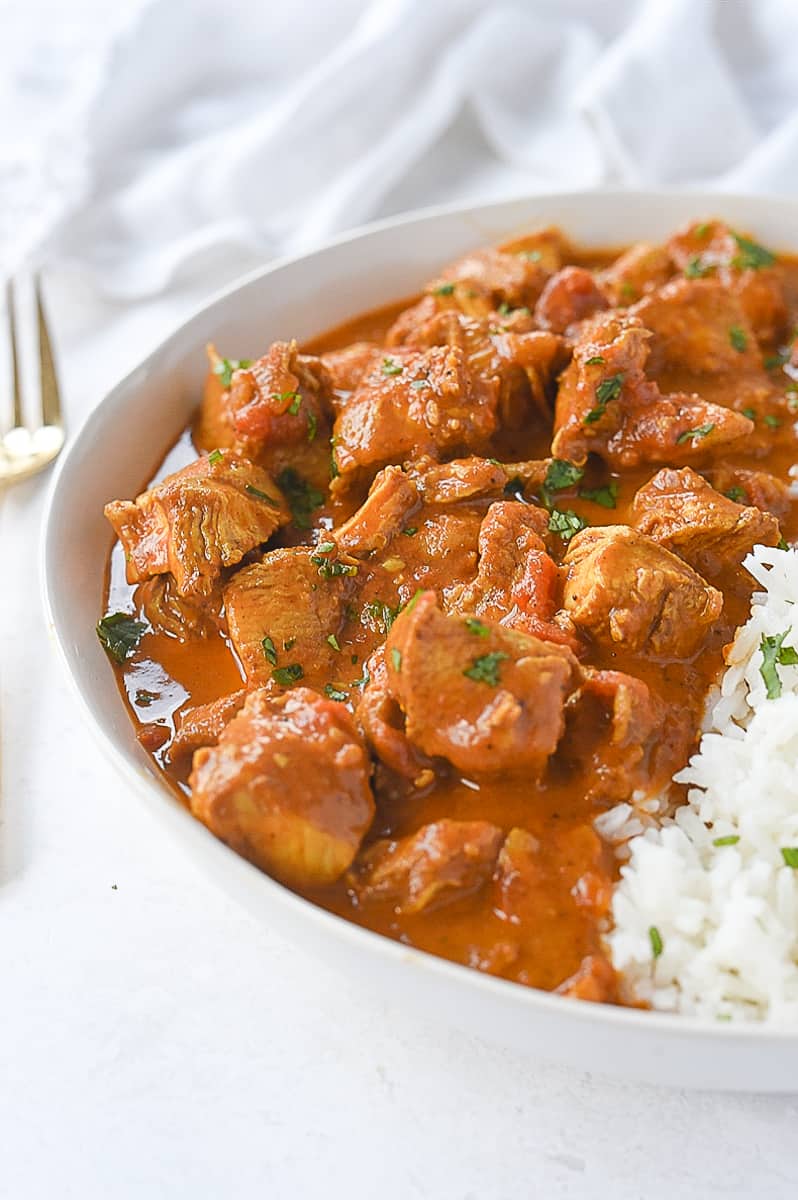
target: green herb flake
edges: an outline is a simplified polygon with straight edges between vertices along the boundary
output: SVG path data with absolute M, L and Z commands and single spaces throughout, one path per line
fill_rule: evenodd
M 276 509 L 280 509 L 280 502 L 261 490 L 250 484 L 245 484 L 244 490 L 250 495 Z
M 715 428 L 715 423 L 709 423 L 702 426 L 687 430 L 679 434 L 676 440 L 676 444 L 679 445 L 689 441 L 695 442 L 709 435 Z
M 299 529 L 310 529 L 312 511 L 322 505 L 324 501 L 323 495 L 304 480 L 300 476 L 292 467 L 285 467 L 277 477 L 277 482 L 280 488 L 285 495 L 291 511 L 293 524 Z
M 711 266 L 704 264 L 700 255 L 697 255 L 690 258 L 685 267 L 684 272 L 685 276 L 690 279 L 700 278 L 704 276 L 711 270 Z
M 594 489 L 580 488 L 579 493 L 580 498 L 588 500 L 608 509 L 615 509 L 616 505 L 619 488 L 618 481 L 612 480 L 607 484 Z
M 324 692 L 327 697 L 334 701 L 343 702 L 347 701 L 349 697 L 348 692 L 338 688 L 334 685 L 329 683 L 324 686 Z
M 697 239 L 702 240 L 706 237 L 709 231 L 710 227 L 708 223 L 702 223 L 697 225 L 693 231 L 694 235 Z
M 543 485 L 543 493 L 560 491 L 572 487 L 581 480 L 584 474 L 584 469 L 573 464 L 566 460 L 553 459 L 549 465 Z
M 359 679 L 352 681 L 351 687 L 364 688 L 369 682 L 370 676 L 366 663 L 364 663 L 362 675 Z
M 782 423 L 780 418 L 772 414 L 766 414 L 763 419 L 766 425 L 770 428 L 775 429 L 780 427 Z
M 555 508 L 551 511 L 548 524 L 549 531 L 559 535 L 564 544 L 568 544 L 575 534 L 587 527 L 588 522 L 571 510 L 559 510 Z
M 277 652 L 272 638 L 268 636 L 264 636 L 261 642 L 262 649 L 267 660 L 272 666 L 276 666 L 277 662 Z
M 358 567 L 354 564 L 348 564 L 337 561 L 332 561 L 319 554 L 310 554 L 310 562 L 317 566 L 319 575 L 325 579 L 329 579 L 344 576 L 355 576 L 358 572 Z
M 214 449 L 208 456 L 208 462 L 211 466 L 215 465 L 222 460 L 223 456 L 221 451 L 218 449 Z
M 374 632 L 387 635 L 401 610 L 400 604 L 394 608 L 382 600 L 376 599 L 365 604 L 361 613 L 361 623 Z
M 391 650 L 391 658 L 393 667 L 396 672 L 401 672 L 402 656 L 400 651 L 395 646 Z
M 298 662 L 284 667 L 272 669 L 272 677 L 278 685 L 286 687 L 291 685 L 297 682 L 304 677 L 304 672 L 302 667 Z
M 599 355 L 595 355 L 584 361 L 586 365 L 599 365 L 604 364 L 605 360 L 603 356 Z
M 759 670 L 766 687 L 767 699 L 775 699 L 780 697 L 782 693 L 782 682 L 777 669 L 778 665 L 789 666 L 798 665 L 798 651 L 790 646 L 785 647 L 782 643 L 790 631 L 786 630 L 779 635 L 763 636 L 759 646 L 763 660 Z
M 776 547 L 781 550 L 786 550 L 790 549 L 790 547 L 786 540 L 782 537 L 780 537 Z
M 747 349 L 748 339 L 744 330 L 739 326 L 736 325 L 729 328 L 729 341 L 734 350 L 741 353 Z
M 712 843 L 714 847 L 720 847 L 736 845 L 740 840 L 739 835 L 726 835 L 715 838 Z
M 329 634 L 326 640 L 333 650 L 340 653 L 341 648 L 337 638 L 335 634 Z
M 312 410 L 308 409 L 307 414 L 307 419 L 308 433 L 307 438 L 308 442 L 312 442 L 316 439 L 318 425 L 317 424 L 317 418 L 315 414 Z
M 279 400 L 291 397 L 293 398 L 287 410 L 288 413 L 292 415 L 298 415 L 301 405 L 302 399 L 298 392 L 292 392 L 294 393 L 280 394 L 274 394 L 274 398 Z
M 785 865 L 793 869 L 798 869 L 798 847 L 781 847 L 781 854 Z
M 119 664 L 123 664 L 134 652 L 147 629 L 147 624 L 137 620 L 127 613 L 118 612 L 104 616 L 97 624 L 96 632 L 101 644 L 112 659 Z
M 326 542 L 321 542 L 315 547 L 318 553 L 326 554 L 336 549 L 335 543 L 331 541 L 324 541 Z
M 455 289 L 454 283 L 445 283 L 433 289 L 433 294 L 440 296 L 448 296 L 452 295 Z
M 650 926 L 648 930 L 648 934 L 653 956 L 655 960 L 662 954 L 664 946 L 660 932 L 656 926 Z
M 407 604 L 404 609 L 405 612 L 409 612 L 414 609 L 420 597 L 423 593 L 424 589 L 418 588 L 413 596 Z
M 623 385 L 624 373 L 618 373 L 603 380 L 597 385 L 595 393 L 598 403 L 596 407 L 589 412 L 584 419 L 584 423 L 591 424 L 596 422 L 602 418 L 609 402 L 616 400 L 619 396 Z
M 493 651 L 482 656 L 476 657 L 468 668 L 463 671 L 464 675 L 473 681 L 484 683 L 494 688 L 500 683 L 500 663 L 509 657 L 507 653 L 499 651 Z
M 404 369 L 402 364 L 396 362 L 392 359 L 387 357 L 383 359 L 381 370 L 383 375 L 388 376 L 395 376 L 401 373 Z
M 290 637 L 292 638 L 285 639 L 282 644 L 284 651 L 288 651 L 293 648 L 296 643 L 296 637 Z
M 766 370 L 770 370 L 782 367 L 788 361 L 791 356 L 791 349 L 786 349 L 773 355 L 767 356 L 763 359 L 763 365 Z
M 418 531 L 418 527 L 408 526 L 402 530 L 403 535 L 410 537 L 413 537 Z
M 752 407 L 747 407 L 741 410 L 742 415 L 753 422 L 757 421 L 756 420 L 756 412 Z
M 252 364 L 252 360 L 246 359 L 236 360 L 223 358 L 214 364 L 213 373 L 219 377 L 223 388 L 226 390 L 230 389 L 233 374 L 236 370 L 249 368 Z
M 135 693 L 134 702 L 138 707 L 150 707 L 156 700 L 160 698 L 160 693 L 155 693 L 145 689 L 137 689 Z
M 741 270 L 749 269 L 756 270 L 773 265 L 776 261 L 775 254 L 750 239 L 736 233 L 731 233 L 737 245 L 739 253 L 731 261 L 731 266 Z
M 466 618 L 465 623 L 467 630 L 476 636 L 485 638 L 489 636 L 490 630 L 488 626 L 476 618 Z
M 740 504 L 745 504 L 747 501 L 747 495 L 744 489 L 738 485 L 734 485 L 725 492 L 724 495 L 733 502 Z
M 633 285 L 628 281 L 622 281 L 619 289 L 620 299 L 630 301 L 636 298 L 636 291 Z

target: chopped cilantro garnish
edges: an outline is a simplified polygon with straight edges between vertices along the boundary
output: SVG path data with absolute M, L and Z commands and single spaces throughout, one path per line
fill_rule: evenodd
M 401 373 L 404 369 L 402 364 L 396 362 L 392 359 L 387 357 L 383 359 L 381 370 L 383 375 L 388 376 L 395 376 Z
M 571 510 L 559 510 L 555 508 L 551 511 L 548 524 L 549 531 L 558 534 L 566 545 L 571 540 L 573 536 L 586 527 L 588 522 Z
M 307 413 L 308 441 L 311 442 L 315 439 L 317 432 L 317 419 L 315 414 L 312 410 L 308 409 Z
M 325 554 L 337 549 L 335 543 L 331 541 L 327 541 L 323 542 L 319 542 L 315 549 L 320 553 Z
M 320 554 L 310 554 L 310 562 L 317 566 L 319 575 L 325 579 L 329 579 L 342 576 L 355 576 L 358 572 L 358 567 L 354 564 L 348 564 L 337 561 L 332 561 Z
M 209 465 L 214 465 L 221 461 L 223 456 L 221 451 L 218 449 L 214 449 L 208 456 L 208 461 Z
M 595 355 L 585 361 L 585 365 L 599 365 L 605 363 L 604 357 L 600 355 Z
M 233 373 L 239 369 L 245 369 L 252 365 L 252 360 L 247 359 L 235 360 L 223 358 L 215 363 L 213 369 L 213 373 L 219 377 L 223 388 L 226 390 L 230 389 Z
M 623 373 L 618 373 L 603 380 L 597 385 L 595 393 L 598 403 L 596 407 L 589 412 L 584 419 L 585 423 L 591 424 L 597 422 L 605 413 L 608 403 L 617 399 L 621 391 L 624 377 Z
M 405 536 L 412 537 L 418 532 L 418 527 L 408 526 L 403 529 L 402 532 Z
M 767 426 L 774 429 L 781 427 L 781 419 L 772 414 L 766 414 L 763 419 Z
M 694 442 L 708 436 L 715 428 L 715 423 L 708 423 L 708 424 L 681 432 L 676 439 L 676 444 L 679 445 L 691 440 Z
M 454 283 L 445 283 L 435 288 L 433 294 L 441 296 L 449 296 L 453 294 L 455 286 Z
M 508 658 L 508 654 L 500 651 L 494 651 L 474 659 L 469 667 L 463 671 L 463 675 L 476 682 L 482 682 L 492 687 L 496 687 L 500 681 L 500 674 L 499 667 L 500 663 Z
M 788 348 L 770 356 L 766 356 L 763 361 L 764 368 L 769 370 L 781 367 L 788 361 L 791 356 L 791 350 Z
M 332 684 L 327 683 L 324 688 L 325 695 L 329 698 L 335 701 L 344 702 L 348 699 L 348 692 L 342 690 L 337 688 Z
M 302 666 L 298 662 L 284 667 L 272 669 L 272 678 L 281 686 L 289 686 L 294 683 L 303 678 L 304 674 Z
M 366 663 L 364 663 L 362 675 L 359 679 L 352 681 L 351 686 L 362 688 L 366 686 L 370 679 L 369 671 Z
M 747 502 L 747 496 L 745 490 L 741 487 L 735 484 L 724 493 L 725 496 L 734 502 L 739 504 Z
M 394 670 L 398 672 L 401 670 L 402 658 L 401 652 L 395 646 L 391 650 L 391 659 Z
M 656 960 L 662 954 L 663 950 L 663 941 L 660 932 L 656 926 L 650 926 L 648 932 L 650 942 L 653 956 Z
M 713 839 L 713 846 L 719 847 L 735 845 L 740 841 L 739 835 L 725 835 Z
M 404 607 L 404 611 L 409 612 L 413 610 L 417 603 L 419 598 L 423 593 L 423 589 L 418 588 L 411 599 Z
M 748 342 L 747 336 L 744 330 L 739 326 L 736 325 L 729 328 L 729 337 L 730 343 L 735 350 L 742 353 L 746 350 Z
M 304 480 L 300 476 L 292 467 L 287 467 L 282 470 L 277 479 L 277 483 L 285 495 L 292 513 L 292 520 L 295 526 L 300 529 L 309 529 L 311 522 L 311 514 L 313 510 L 321 506 L 324 501 L 323 495 Z
M 577 466 L 566 460 L 553 459 L 549 465 L 543 485 L 543 493 L 547 493 L 560 491 L 572 487 L 581 480 L 584 474 L 584 468 Z
M 280 502 L 266 493 L 250 484 L 245 484 L 244 490 L 250 495 L 266 503 L 272 508 L 280 509 Z
M 798 869 L 798 847 L 781 847 L 781 854 L 785 865 L 793 869 Z
M 490 631 L 488 626 L 476 618 L 466 618 L 465 624 L 469 632 L 480 637 L 489 637 Z
M 148 707 L 160 697 L 160 693 L 155 693 L 142 688 L 136 690 L 134 701 L 137 706 L 142 707 Z
M 636 291 L 633 285 L 628 281 L 622 281 L 620 285 L 619 292 L 621 299 L 629 301 L 634 299 L 636 295 Z
M 782 537 L 780 537 L 776 547 L 781 550 L 788 550 L 790 547 L 786 540 Z
M 695 237 L 699 239 L 703 239 L 706 237 L 710 227 L 708 223 L 701 223 L 695 227 L 693 232 Z
M 276 666 L 277 660 L 277 652 L 272 638 L 265 635 L 261 642 L 264 654 L 267 660 L 272 666 Z
M 284 640 L 282 644 L 285 651 L 289 651 L 296 643 L 296 638 L 292 637 Z
M 99 640 L 107 652 L 117 663 L 122 664 L 136 649 L 148 625 L 125 613 L 117 612 L 105 616 L 97 623 L 96 630 Z
M 752 407 L 747 407 L 741 410 L 741 414 L 750 420 L 756 422 L 756 412 Z
M 580 488 L 579 493 L 580 498 L 589 500 L 605 508 L 610 509 L 616 508 L 616 503 L 618 494 L 619 486 L 617 481 L 613 480 L 607 484 L 594 489 Z
M 695 255 L 687 263 L 684 270 L 685 276 L 691 279 L 703 277 L 711 270 L 711 266 L 704 264 L 700 255 Z
M 337 638 L 335 634 L 329 634 L 326 640 L 333 650 L 340 652 L 341 648 Z
M 394 608 L 380 599 L 367 602 L 364 606 L 361 615 L 361 622 L 373 632 L 381 633 L 387 635 L 401 610 L 400 603 Z
M 748 269 L 754 270 L 773 265 L 777 259 L 773 253 L 755 242 L 739 234 L 732 232 L 733 237 L 737 245 L 739 253 L 732 259 L 731 265 L 741 270 Z
M 290 415 L 298 415 L 302 401 L 300 394 L 297 392 L 290 392 L 281 394 L 274 394 L 274 398 L 278 400 L 282 400 L 293 397 L 287 411 Z
M 785 647 L 782 643 L 790 631 L 786 630 L 779 635 L 763 636 L 759 647 L 763 660 L 759 670 L 766 687 L 767 699 L 774 699 L 780 697 L 782 693 L 782 682 L 777 669 L 778 665 L 790 666 L 798 665 L 798 651 L 790 646 Z

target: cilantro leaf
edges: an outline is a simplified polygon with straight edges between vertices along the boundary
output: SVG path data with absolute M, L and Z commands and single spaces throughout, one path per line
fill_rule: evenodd
M 551 512 L 548 525 L 549 531 L 558 534 L 565 545 L 579 532 L 587 526 L 588 522 L 571 510 L 559 510 L 555 508 Z
M 603 380 L 597 385 L 595 393 L 598 403 L 596 407 L 589 412 L 584 419 L 584 423 L 593 424 L 602 418 L 609 403 L 619 397 L 625 376 L 620 372 Z
M 798 651 L 790 646 L 784 647 L 782 643 L 790 631 L 786 630 L 779 635 L 763 636 L 759 647 L 763 660 L 759 670 L 766 687 L 767 699 L 774 699 L 780 697 L 782 693 L 782 682 L 777 669 L 778 665 L 790 666 L 798 665 Z
M 579 493 L 580 498 L 589 500 L 607 509 L 615 509 L 618 494 L 619 486 L 617 481 L 613 480 L 607 484 L 594 489 L 580 488 Z
M 286 467 L 280 473 L 276 481 L 285 495 L 292 513 L 292 520 L 295 526 L 300 529 L 310 529 L 312 511 L 324 504 L 324 498 L 322 494 L 309 484 L 291 467 Z
M 689 440 L 696 441 L 708 436 L 715 428 L 715 423 L 708 423 L 708 424 L 681 432 L 678 436 L 676 440 L 677 445 L 683 444 Z
M 500 682 L 499 664 L 510 656 L 502 651 L 493 651 L 482 656 L 476 657 L 468 668 L 463 671 L 463 675 L 476 682 L 482 682 L 495 688 Z
M 230 389 L 233 374 L 236 370 L 249 368 L 252 364 L 252 360 L 245 359 L 236 360 L 232 359 L 223 358 L 214 364 L 213 371 L 220 379 L 223 388 L 226 390 Z
M 136 650 L 143 635 L 148 628 L 146 623 L 137 620 L 127 613 L 117 612 L 105 616 L 97 623 L 96 630 L 99 640 L 110 657 L 120 665 Z
M 289 686 L 303 678 L 304 674 L 302 666 L 298 662 L 284 667 L 272 669 L 272 678 L 281 686 Z
M 773 253 L 752 240 L 733 232 L 732 236 L 736 242 L 739 253 L 731 260 L 731 265 L 741 270 L 748 269 L 756 270 L 773 265 L 777 259 Z

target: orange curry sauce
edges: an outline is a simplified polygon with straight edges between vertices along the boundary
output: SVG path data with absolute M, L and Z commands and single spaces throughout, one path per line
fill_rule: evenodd
M 597 843 L 591 824 L 603 807 L 587 798 L 582 763 L 555 758 L 539 784 L 510 777 L 477 780 L 458 777 L 452 769 L 421 792 L 377 769 L 377 816 L 366 842 L 386 836 L 400 837 L 440 818 L 490 821 L 507 831 L 518 825 L 539 839 L 543 851 L 522 919 L 508 919 L 499 912 L 490 885 L 448 904 L 412 915 L 399 915 L 390 900 L 375 900 L 360 906 L 345 880 L 303 893 L 316 904 L 388 936 L 455 961 L 535 987 L 555 989 L 578 970 L 586 955 L 600 952 L 603 932 L 608 928 L 608 896 L 575 903 L 575 890 L 609 891 L 618 867 L 612 850 Z M 244 677 L 229 639 L 221 634 L 184 642 L 162 633 L 147 632 L 125 665 L 115 667 L 121 691 L 144 744 L 151 750 L 169 785 L 185 799 L 190 762 L 170 763 L 167 750 L 177 722 L 186 710 L 240 689 Z M 750 595 L 744 588 L 725 595 L 723 616 L 691 661 L 652 661 L 643 655 L 591 647 L 589 665 L 624 671 L 643 679 L 673 709 L 687 710 L 696 737 L 708 687 L 722 668 L 722 649 L 747 614 Z M 367 560 L 358 595 L 359 604 L 375 598 L 394 605 L 411 597 L 419 587 L 435 587 L 474 573 L 473 554 L 437 559 L 418 536 L 403 539 L 400 578 Z M 584 517 L 591 526 L 626 523 L 634 493 L 659 469 L 649 464 L 615 473 L 591 456 L 583 483 L 594 488 L 613 479 L 618 483 L 617 507 L 611 510 L 578 496 L 576 487 L 558 497 L 558 503 Z M 379 341 L 408 300 L 352 320 L 307 344 L 303 351 L 317 355 L 364 339 Z M 337 677 L 355 702 L 363 662 L 382 639 L 354 619 L 339 638 L 341 665 Z M 547 458 L 551 453 L 551 427 L 533 419 L 527 430 L 495 436 L 489 452 L 502 462 Z M 792 421 L 786 419 L 765 456 L 735 452 L 723 461 L 732 465 L 766 470 L 785 482 L 798 454 Z M 316 509 L 309 530 L 282 529 L 269 545 L 313 544 L 315 530 L 332 528 L 350 516 L 363 494 Z M 117 542 L 110 556 L 106 587 L 107 612 L 139 612 L 134 587 L 126 582 L 124 553 Z M 149 482 L 155 482 L 197 457 L 189 428 L 162 459 Z M 798 319 L 798 260 L 780 257 L 793 322 Z M 575 253 L 570 261 L 596 269 L 612 261 L 619 251 Z M 696 391 L 696 378 L 670 373 L 662 389 Z M 780 524 L 787 541 L 798 540 L 798 503 Z M 472 509 L 475 528 L 487 509 L 484 501 L 462 501 L 458 510 Z M 218 379 L 210 375 L 207 388 L 219 388 Z M 780 367 L 770 374 L 781 382 Z

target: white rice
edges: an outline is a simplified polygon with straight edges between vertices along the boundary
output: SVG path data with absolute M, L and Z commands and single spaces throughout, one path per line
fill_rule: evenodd
M 647 819 L 629 805 L 621 805 L 600 819 L 599 830 L 613 842 L 624 832 L 633 834 L 613 902 L 614 930 L 607 936 L 613 960 L 632 996 L 660 1009 L 723 1019 L 763 1020 L 780 1024 L 798 1024 L 798 870 L 786 865 L 782 849 L 798 848 L 798 666 L 778 665 L 782 696 L 769 700 L 762 673 L 762 637 L 786 634 L 781 646 L 798 648 L 798 551 L 759 547 L 744 562 L 763 590 L 754 596 L 750 619 L 738 631 L 721 684 L 715 694 L 697 753 L 675 781 L 691 785 L 686 804 L 662 825 L 642 829 Z M 715 845 L 717 838 L 739 838 L 734 844 Z

